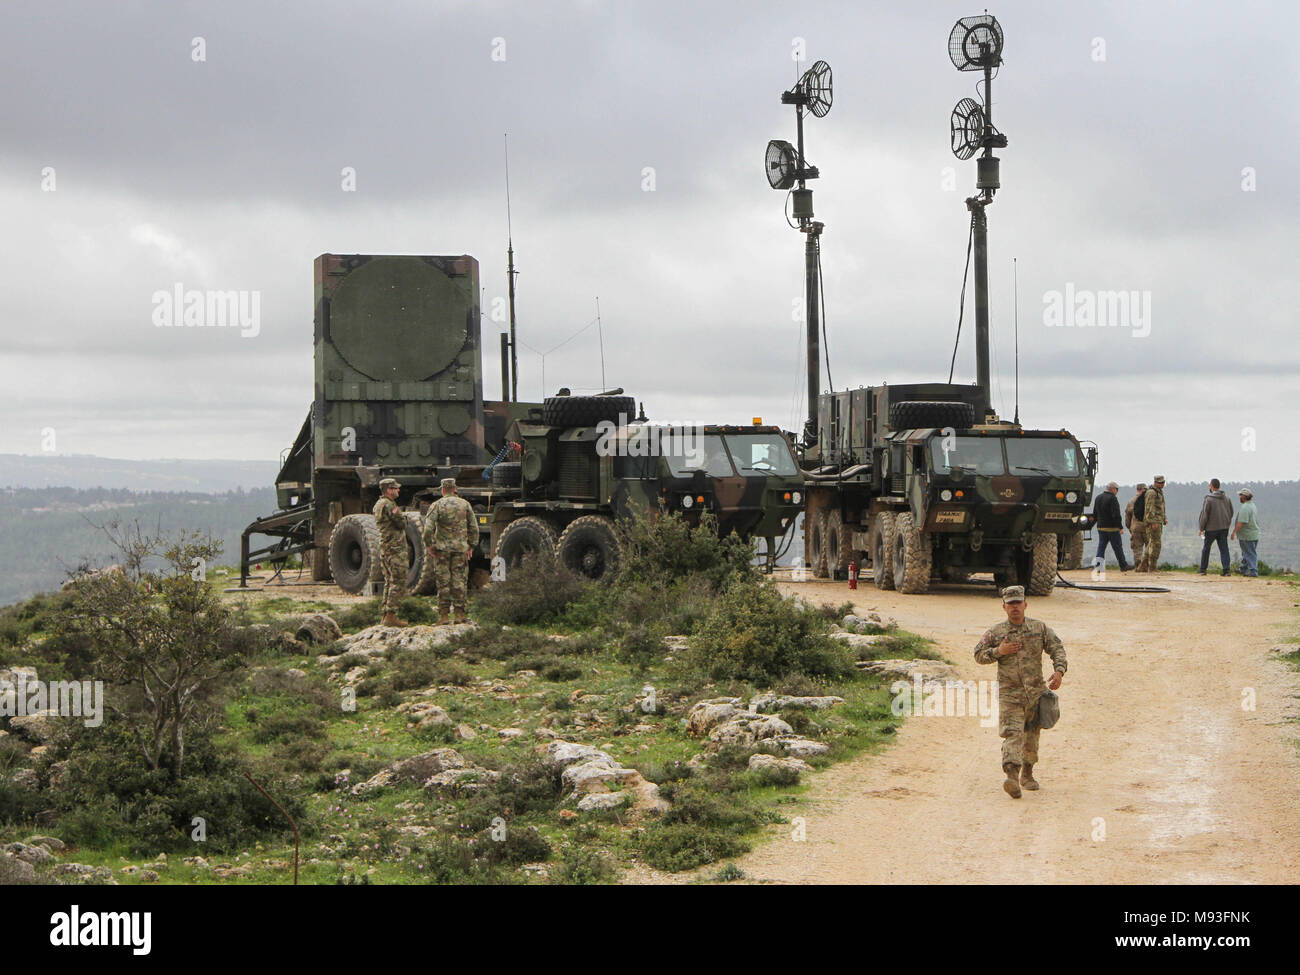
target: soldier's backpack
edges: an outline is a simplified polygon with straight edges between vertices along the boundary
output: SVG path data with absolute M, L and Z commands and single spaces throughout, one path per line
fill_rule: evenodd
M 1135 502 L 1133 512 L 1134 520 L 1140 522 L 1144 520 L 1146 493 L 1139 495 Z

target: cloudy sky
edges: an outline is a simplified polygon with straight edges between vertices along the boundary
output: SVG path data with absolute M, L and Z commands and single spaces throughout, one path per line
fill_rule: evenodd
M 593 319 L 600 297 L 606 384 L 624 386 L 660 418 L 744 421 L 755 415 L 797 430 L 802 418 L 802 237 L 789 228 L 761 167 L 767 140 L 794 137 L 794 114 L 778 97 L 797 77 L 796 47 L 834 67 L 834 108 L 806 125 L 823 246 L 832 377 L 836 386 L 946 379 L 955 332 L 975 165 L 951 157 L 947 116 L 977 77 L 951 67 L 945 41 L 956 18 L 982 9 L 965 3 L 556 2 L 46 3 L 8 6 L 0 50 L 0 377 L 5 399 L 0 452 L 274 460 L 295 434 L 311 398 L 312 260 L 322 252 L 472 254 L 480 260 L 486 312 L 506 288 L 503 134 L 509 132 L 523 397 L 562 385 L 591 390 L 603 385 L 595 328 L 545 356 Z M 1001 153 L 1003 188 L 989 212 L 995 404 L 1009 417 L 1014 409 L 1012 258 L 1019 260 L 1020 414 L 1027 425 L 1062 426 L 1101 445 L 1104 477 L 1133 482 L 1161 470 L 1174 480 L 1220 476 L 1232 483 L 1299 477 L 1296 240 L 1300 240 L 1298 8 L 1290 4 L 1005 2 L 991 9 L 1006 31 L 1005 63 L 994 86 L 995 120 L 1011 142 Z M 155 328 L 152 295 L 182 286 L 259 293 L 259 330 Z M 1150 317 L 1110 327 L 1048 327 L 1044 312 L 1067 285 L 1074 293 L 1137 292 Z M 486 392 L 497 395 L 496 322 L 485 316 Z M 974 351 L 966 328 L 955 378 L 973 381 Z

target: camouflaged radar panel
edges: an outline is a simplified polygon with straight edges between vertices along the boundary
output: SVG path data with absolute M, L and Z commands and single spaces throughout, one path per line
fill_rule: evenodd
M 484 463 L 478 262 L 470 256 L 388 256 L 323 254 L 315 260 L 315 377 L 313 439 L 314 468 L 372 465 L 393 467 Z

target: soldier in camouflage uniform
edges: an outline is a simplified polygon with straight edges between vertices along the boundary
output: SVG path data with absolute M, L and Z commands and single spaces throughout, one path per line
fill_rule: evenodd
M 373 513 L 380 536 L 380 562 L 384 578 L 383 612 L 382 625 L 404 627 L 409 625 L 396 616 L 399 605 L 406 594 L 405 586 L 408 568 L 405 516 L 396 502 L 400 489 L 399 482 L 392 478 L 385 478 L 380 483 L 381 496 L 374 506 Z
M 1021 789 L 1038 790 L 1040 784 L 1033 778 L 1033 766 L 1037 762 L 1040 730 L 1037 723 L 1038 701 L 1045 688 L 1058 689 L 1067 668 L 1066 655 L 1061 641 L 1052 630 L 1040 621 L 1025 617 L 1027 605 L 1023 586 L 1008 586 L 1002 593 L 1006 622 L 1000 622 L 985 633 L 975 647 L 974 658 L 981 664 L 998 663 L 999 715 L 1002 767 L 1005 774 L 1004 789 L 1012 798 L 1021 798 Z M 1055 671 L 1044 685 L 1041 655 L 1050 654 Z
M 1140 572 L 1143 559 L 1146 535 L 1144 522 L 1135 517 L 1135 506 L 1140 498 L 1145 494 L 1147 487 L 1144 483 L 1138 483 L 1136 487 L 1136 493 L 1128 503 L 1125 510 L 1125 527 L 1129 529 L 1131 534 L 1131 545 L 1133 556 L 1133 563 L 1136 569 Z
M 479 535 L 478 520 L 470 504 L 456 494 L 455 478 L 444 478 L 441 483 L 442 497 L 431 506 L 426 514 L 423 535 L 427 557 L 435 560 L 435 576 L 440 614 L 439 625 L 450 622 L 450 612 L 454 607 L 456 623 L 467 622 L 467 588 L 468 562 Z
M 1158 570 L 1163 528 L 1167 523 L 1166 503 L 1163 493 L 1165 479 L 1161 474 L 1154 478 L 1153 486 L 1145 493 L 1145 506 L 1143 522 L 1146 534 L 1146 551 L 1140 571 L 1153 572 Z

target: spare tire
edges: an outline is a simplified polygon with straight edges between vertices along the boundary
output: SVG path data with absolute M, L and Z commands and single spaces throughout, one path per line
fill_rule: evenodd
M 493 487 L 500 487 L 504 488 L 521 486 L 521 462 L 500 462 L 493 467 L 491 473 L 491 483 Z
M 538 557 L 548 560 L 554 560 L 557 544 L 555 530 L 539 517 L 528 516 L 509 523 L 499 536 L 495 555 L 502 558 L 507 573 L 521 566 L 525 558 Z
M 595 425 L 603 421 L 620 422 L 620 415 L 624 421 L 630 421 L 636 414 L 635 399 L 628 396 L 564 396 L 546 398 L 543 405 L 542 420 L 544 425 L 567 427 Z
M 951 401 L 906 401 L 890 405 L 889 418 L 891 427 L 895 430 L 901 430 L 921 428 L 944 428 L 965 429 L 974 425 L 974 408 L 968 403 Z
M 329 562 L 331 574 L 336 584 L 347 593 L 358 594 L 381 572 L 378 555 L 380 544 L 378 528 L 372 515 L 354 514 L 342 517 L 331 532 L 329 551 Z

